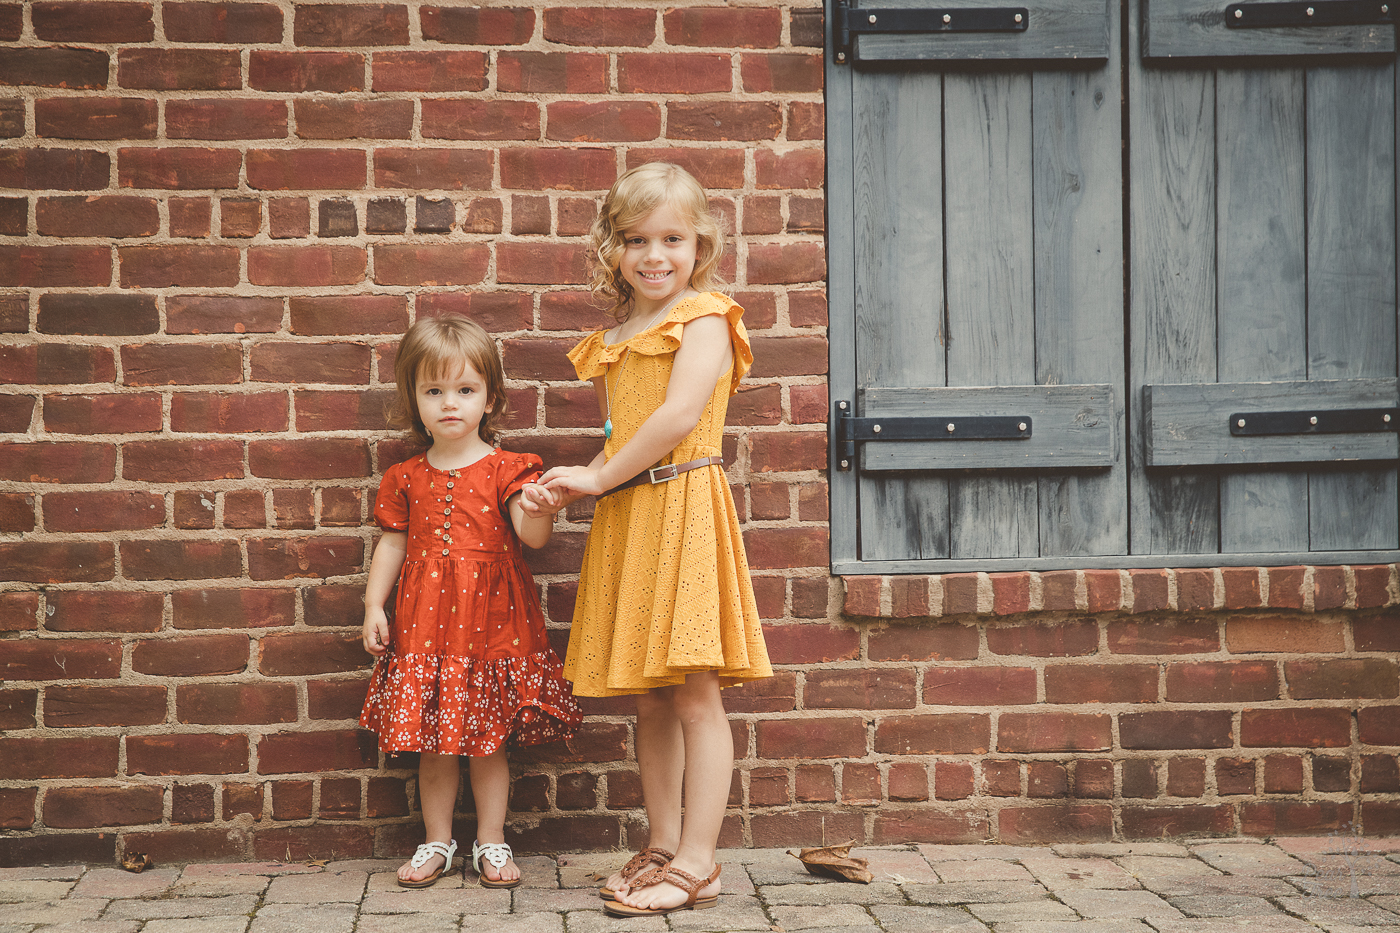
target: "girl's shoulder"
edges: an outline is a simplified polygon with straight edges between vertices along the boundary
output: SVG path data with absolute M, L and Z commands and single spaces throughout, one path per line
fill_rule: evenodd
M 737 302 L 720 292 L 712 291 L 694 295 L 680 301 L 667 316 L 667 323 L 684 323 L 697 318 L 713 315 L 722 315 L 734 322 L 738 322 L 744 313 L 744 309 Z

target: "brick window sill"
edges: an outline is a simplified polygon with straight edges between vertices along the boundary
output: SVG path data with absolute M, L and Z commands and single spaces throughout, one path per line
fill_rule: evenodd
M 849 617 L 911 619 L 980 615 L 1005 616 L 1034 612 L 1146 613 L 1150 612 L 1275 609 L 1315 612 L 1331 610 L 1380 608 L 1400 604 L 1400 564 L 1356 566 L 1312 566 L 1110 570 L 1073 570 L 1042 572 L 963 573 L 932 575 L 843 576 L 843 614 Z

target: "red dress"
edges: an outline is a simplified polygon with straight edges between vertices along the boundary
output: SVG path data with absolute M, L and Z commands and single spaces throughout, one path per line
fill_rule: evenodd
M 549 644 L 535 586 L 509 516 L 507 499 L 539 474 L 542 461 L 537 456 L 497 450 L 461 470 L 439 471 L 422 454 L 387 470 L 381 482 L 373 516 L 381 529 L 408 533 L 406 560 L 400 573 L 390 648 L 376 663 L 359 725 L 378 733 L 380 750 L 485 756 L 494 752 L 509 738 L 522 746 L 569 738 L 583 715 L 562 676 L 561 662 Z

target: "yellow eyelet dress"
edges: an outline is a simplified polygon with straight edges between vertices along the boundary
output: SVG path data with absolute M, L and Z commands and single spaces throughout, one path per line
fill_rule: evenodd
M 686 472 L 668 482 L 638 485 L 598 500 L 587 542 L 564 671 L 576 694 L 588 696 L 631 694 L 682 682 L 688 673 L 717 670 L 723 687 L 772 675 L 757 611 L 736 509 L 722 467 L 713 465 Z M 661 322 L 623 342 L 607 345 L 602 331 L 590 335 L 569 354 L 580 379 L 590 380 L 610 372 L 612 435 L 603 448 L 610 458 L 663 402 L 685 322 L 704 316 L 722 314 L 729 323 L 734 354 L 732 371 L 719 379 L 696 427 L 662 463 L 679 463 L 720 454 L 728 402 L 753 360 L 739 305 L 716 292 L 680 300 Z M 618 366 L 625 348 L 629 359 Z

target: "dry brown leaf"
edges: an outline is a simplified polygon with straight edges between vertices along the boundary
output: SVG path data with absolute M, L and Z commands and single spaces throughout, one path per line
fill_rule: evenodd
M 132 852 L 123 856 L 121 863 L 121 867 L 129 872 L 139 873 L 154 865 L 153 861 L 146 853 Z
M 873 881 L 873 875 L 868 869 L 868 859 L 850 856 L 850 851 L 854 845 L 853 841 L 842 845 L 836 845 L 801 849 L 798 853 L 790 850 L 786 853 L 799 859 L 810 873 L 839 879 L 867 884 Z
M 307 866 L 312 867 L 325 867 L 328 863 L 330 859 L 319 859 L 309 858 L 303 863 Z

